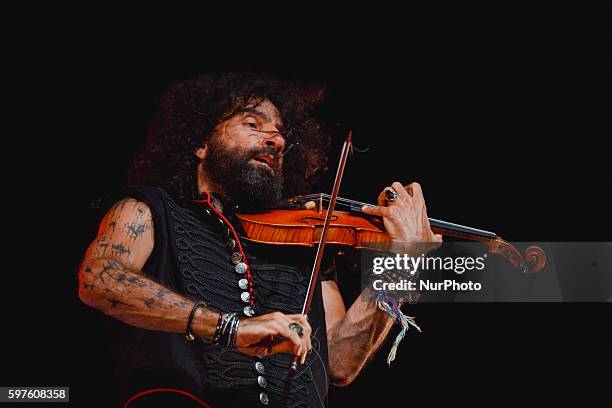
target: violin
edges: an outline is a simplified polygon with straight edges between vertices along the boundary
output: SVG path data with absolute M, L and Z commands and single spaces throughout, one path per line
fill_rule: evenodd
M 318 243 L 318 247 L 312 275 L 316 278 L 326 243 L 349 246 L 358 249 L 362 249 L 365 243 L 379 244 L 391 242 L 389 235 L 385 232 L 382 220 L 378 217 L 364 214 L 361 210 L 366 203 L 338 197 L 339 189 L 347 159 L 352 149 L 352 131 L 349 131 L 343 146 L 331 195 L 317 194 L 298 196 L 288 199 L 282 209 L 273 209 L 253 214 L 243 213 L 236 214 L 246 234 L 245 239 L 261 243 L 281 245 L 298 245 L 311 247 Z M 539 272 L 547 262 L 544 251 L 539 246 L 529 246 L 522 255 L 515 247 L 492 232 L 435 219 L 429 218 L 430 225 L 433 232 L 441 235 L 481 242 L 487 246 L 489 252 L 500 255 L 506 259 L 516 268 L 525 273 Z M 310 299 L 307 299 L 302 313 L 308 312 Z M 336 210 L 336 206 L 345 210 Z
M 392 242 L 385 230 L 381 219 L 361 212 L 361 208 L 367 204 L 338 197 L 340 185 L 348 156 L 352 149 L 352 131 L 349 132 L 344 142 L 331 195 L 322 194 L 298 196 L 287 200 L 287 209 L 274 209 L 253 214 L 237 212 L 236 216 L 240 222 L 246 235 L 245 239 L 261 243 L 281 245 L 298 245 L 311 247 L 318 244 L 314 263 L 302 309 L 302 315 L 309 315 L 315 287 L 320 269 L 326 244 L 346 245 L 358 249 L 363 247 L 365 243 L 381 243 Z M 435 219 L 429 218 L 430 225 L 434 233 L 486 243 L 488 251 L 503 256 L 515 267 L 525 273 L 536 272 L 542 269 L 546 261 L 544 251 L 536 246 L 529 246 L 523 255 L 509 243 L 500 238 L 495 233 Z M 289 371 L 295 373 L 297 369 L 297 358 L 294 358 Z M 335 209 L 344 206 L 346 211 Z
M 250 241 L 267 244 L 312 247 L 320 242 L 328 205 L 332 196 L 328 194 L 321 193 L 297 196 L 284 200 L 277 208 L 255 213 L 236 213 L 246 235 L 244 238 Z M 391 239 L 386 232 L 381 218 L 363 213 L 360 209 L 368 203 L 337 197 L 335 209 L 332 213 L 326 240 L 327 244 L 331 244 L 361 249 L 371 244 L 391 243 Z M 545 252 L 539 247 L 534 245 L 526 248 L 523 254 L 511 244 L 499 237 L 496 233 L 436 219 L 428 218 L 433 232 L 445 236 L 467 240 L 481 242 L 486 245 L 489 253 L 500 255 L 516 268 L 525 273 L 539 272 L 546 263 Z

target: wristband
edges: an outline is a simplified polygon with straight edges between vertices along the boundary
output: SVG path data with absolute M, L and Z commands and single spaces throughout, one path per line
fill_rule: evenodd
M 186 327 L 186 336 L 187 340 L 191 341 L 195 341 L 195 337 L 192 332 L 191 329 L 192 322 L 196 311 L 200 306 L 206 306 L 206 303 L 202 301 L 198 302 L 196 302 L 192 309 L 188 318 L 187 324 Z

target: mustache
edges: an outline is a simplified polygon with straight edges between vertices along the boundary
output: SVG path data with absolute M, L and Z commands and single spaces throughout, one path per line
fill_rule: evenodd
M 279 159 L 280 159 L 281 155 L 275 148 L 271 146 L 254 148 L 250 150 L 247 158 L 252 159 L 262 154 L 269 155 L 273 157 L 276 163 Z
M 274 171 L 278 171 L 280 167 L 280 158 L 282 157 L 282 153 L 279 153 L 274 147 L 270 146 L 264 147 L 257 147 L 250 150 L 247 155 L 246 160 L 247 161 L 256 157 L 260 155 L 269 155 L 273 157 L 274 163 Z

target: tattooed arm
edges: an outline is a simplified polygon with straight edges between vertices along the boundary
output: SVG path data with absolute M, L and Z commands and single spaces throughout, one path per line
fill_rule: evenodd
M 88 248 L 79 271 L 79 297 L 84 303 L 126 323 L 140 328 L 166 332 L 185 333 L 187 319 L 195 302 L 182 295 L 172 291 L 143 274 L 142 269 L 154 248 L 154 228 L 150 209 L 145 203 L 132 199 L 124 199 L 116 204 L 106 215 L 101 223 L 97 237 Z M 302 363 L 312 346 L 310 339 L 311 326 L 302 315 L 287 315 L 277 312 L 255 317 L 242 319 L 237 333 L 236 346 L 240 352 L 251 355 L 264 355 L 287 352 L 299 357 Z M 196 310 L 191 329 L 195 335 L 207 339 L 214 338 L 219 313 L 210 309 L 201 307 Z M 297 322 L 305 329 L 303 338 L 289 328 L 291 322 Z M 271 344 L 270 339 L 281 336 L 283 340 Z
M 346 386 L 353 381 L 366 363 L 374 354 L 382 344 L 393 324 L 391 318 L 385 313 L 381 311 L 366 292 L 362 292 L 358 298 L 347 311 L 337 285 L 334 281 L 323 281 L 322 288 L 326 320 L 330 374 L 332 382 L 338 386 Z
M 154 228 L 150 208 L 142 202 L 128 198 L 117 203 L 108 212 L 102 221 L 96 238 L 89 247 L 79 270 L 79 297 L 84 303 L 124 322 L 141 328 L 160 331 L 184 333 L 188 316 L 194 304 L 192 300 L 172 291 L 143 274 L 142 269 L 154 247 Z M 207 338 L 212 338 L 218 317 L 217 313 L 204 308 L 198 308 L 192 326 L 194 334 Z
M 347 385 L 356 377 L 365 364 L 373 355 L 383 342 L 393 324 L 392 319 L 384 312 L 379 310 L 369 290 L 365 289 L 347 311 L 337 286 L 334 281 L 325 281 L 322 286 L 322 290 L 326 317 L 330 372 L 333 381 L 338 385 Z M 412 183 L 404 187 L 400 182 L 394 182 L 391 186 L 399 196 L 392 201 L 386 199 L 385 189 L 380 193 L 378 199 L 378 206 L 364 206 L 363 213 L 381 216 L 386 230 L 392 241 L 403 246 L 407 243 L 433 243 L 427 247 L 433 249 L 441 244 L 443 238 L 431 230 L 421 187 L 418 183 Z

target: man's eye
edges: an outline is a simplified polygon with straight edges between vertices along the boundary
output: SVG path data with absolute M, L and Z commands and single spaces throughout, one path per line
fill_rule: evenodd
M 251 128 L 256 129 L 258 128 L 257 124 L 253 122 L 245 122 L 245 125 Z

